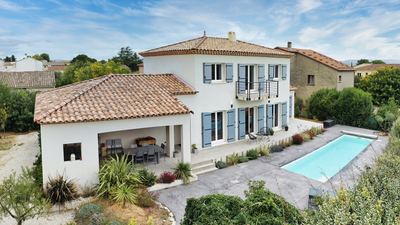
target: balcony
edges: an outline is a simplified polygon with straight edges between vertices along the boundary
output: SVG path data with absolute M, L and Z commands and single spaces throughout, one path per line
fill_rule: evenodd
M 236 99 L 242 100 L 245 101 L 254 101 L 266 99 L 276 98 L 278 97 L 279 89 L 279 82 L 277 81 L 252 82 L 248 82 L 236 81 Z

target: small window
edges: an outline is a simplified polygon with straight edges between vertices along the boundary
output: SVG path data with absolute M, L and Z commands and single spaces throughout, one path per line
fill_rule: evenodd
M 360 71 L 359 73 L 358 71 L 357 76 L 360 77 L 362 76 Z
M 365 74 L 368 75 L 368 73 Z
M 339 82 L 343 81 L 342 80 L 342 77 L 340 75 L 339 77 Z
M 81 155 L 81 143 L 72 143 L 70 144 L 64 144 L 63 147 L 64 157 L 64 161 L 71 161 L 71 154 L 75 154 L 75 160 L 81 160 L 82 156 Z
M 222 71 L 222 64 L 212 64 L 212 81 L 221 81 L 223 80 Z
M 308 75 L 308 85 L 314 85 L 315 83 L 315 79 L 314 75 Z
M 274 78 L 279 78 L 279 65 L 275 65 L 274 68 Z

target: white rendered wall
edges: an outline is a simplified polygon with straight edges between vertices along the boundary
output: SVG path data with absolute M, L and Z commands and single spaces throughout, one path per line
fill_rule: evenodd
M 180 115 L 153 117 L 94 122 L 72 123 L 61 124 L 41 125 L 42 148 L 43 166 L 43 175 L 44 187 L 48 179 L 48 175 L 54 176 L 58 173 L 62 174 L 64 170 L 69 178 L 78 178 L 78 184 L 83 185 L 91 185 L 98 182 L 97 174 L 99 169 L 98 138 L 98 134 L 126 130 L 174 125 L 181 125 L 183 131 L 182 148 L 182 157 L 184 162 L 190 162 L 190 140 L 188 135 L 190 132 L 190 117 L 188 114 Z M 81 143 L 82 153 L 82 161 L 78 160 L 73 162 L 69 161 L 64 162 L 63 157 L 63 144 L 69 143 Z
M 15 70 L 16 72 L 29 71 L 43 71 L 43 63 L 40 61 L 38 61 L 33 58 L 27 58 L 16 62 L 15 65 Z
M 236 121 L 238 114 L 238 108 L 251 107 L 262 105 L 289 102 L 290 89 L 290 59 L 286 58 L 257 57 L 241 56 L 194 55 L 179 55 L 175 56 L 166 56 L 144 57 L 144 73 L 174 73 L 194 87 L 199 93 L 195 95 L 181 95 L 175 96 L 179 99 L 191 109 L 194 113 L 191 117 L 191 144 L 197 144 L 198 149 L 202 149 L 201 120 L 201 112 L 207 112 L 224 111 L 225 116 L 227 110 L 231 109 L 231 103 L 236 111 Z M 268 100 L 248 101 L 237 100 L 235 86 L 238 79 L 238 64 L 265 64 L 265 79 L 268 79 L 268 64 L 287 64 L 287 76 L 286 80 L 282 80 L 280 72 L 279 85 L 279 97 Z M 221 83 L 203 84 L 203 62 L 214 63 L 233 63 L 233 83 Z M 281 105 L 279 105 L 279 121 L 281 124 Z M 236 122 L 236 140 L 238 140 L 237 120 Z M 226 130 L 227 121 L 224 117 L 224 126 Z M 287 113 L 287 121 L 289 124 L 289 113 Z M 256 109 L 255 118 L 258 118 Z
M 2 60 L 0 60 L 0 66 L 1 68 L 4 64 L 4 61 Z

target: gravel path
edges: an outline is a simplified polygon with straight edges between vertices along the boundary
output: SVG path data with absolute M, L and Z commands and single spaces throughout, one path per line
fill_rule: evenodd
M 39 153 L 38 136 L 38 132 L 33 132 L 31 133 L 17 136 L 14 141 L 15 145 L 9 151 L 0 158 L 0 183 L 11 174 L 15 171 L 18 176 L 22 171 L 21 166 L 25 167 L 32 168 L 36 158 L 35 156 Z M 33 219 L 28 220 L 23 223 L 25 225 L 54 225 L 65 224 L 69 221 L 72 221 L 74 217 L 74 211 L 68 211 L 66 212 L 61 212 L 51 213 L 44 217 Z M 0 224 L 9 225 L 13 225 L 18 223 L 11 217 L 7 216 L 0 220 Z M 79 200 L 75 203 L 78 205 L 82 200 Z M 22 143 L 24 143 L 20 146 L 17 146 Z

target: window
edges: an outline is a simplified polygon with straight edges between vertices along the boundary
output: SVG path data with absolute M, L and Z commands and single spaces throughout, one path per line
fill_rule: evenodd
M 368 75 L 368 73 L 365 74 Z
M 314 75 L 308 75 L 308 85 L 314 85 L 315 83 L 315 79 Z
M 212 71 L 212 81 L 221 81 L 223 80 L 222 69 L 222 64 L 213 64 L 211 65 Z
M 247 83 L 248 81 L 248 85 L 246 85 L 246 90 L 253 90 L 255 86 L 255 83 L 253 82 L 257 81 L 255 79 L 255 66 L 253 65 L 247 65 L 245 66 L 246 70 L 245 77 Z
M 216 141 L 223 140 L 223 126 L 224 128 L 223 121 L 223 112 L 214 112 L 216 113 L 211 113 L 211 139 L 212 141 Z
M 362 76 L 360 71 L 359 73 L 358 71 L 357 76 L 360 77 Z
M 274 78 L 279 78 L 279 65 L 275 65 L 274 68 Z
M 339 82 L 343 81 L 342 80 L 342 77 L 340 75 L 339 77 Z
M 253 133 L 254 131 L 254 108 L 245 108 L 245 119 L 246 123 L 245 128 L 246 134 L 249 133 Z
M 71 154 L 75 154 L 75 160 L 80 160 L 82 158 L 81 151 L 81 143 L 73 143 L 69 144 L 65 144 L 63 145 L 64 161 L 71 161 Z
M 279 105 L 277 104 L 273 104 L 272 107 L 272 127 L 278 127 L 279 123 L 278 119 L 279 119 L 278 113 L 279 107 Z

